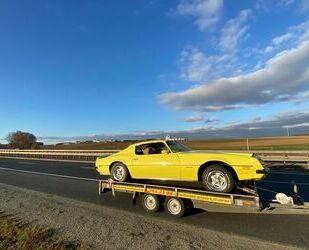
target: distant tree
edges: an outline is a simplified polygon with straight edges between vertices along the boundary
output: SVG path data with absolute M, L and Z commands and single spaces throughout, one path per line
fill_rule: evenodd
M 37 147 L 35 146 L 38 144 L 36 143 L 37 139 L 33 134 L 25 132 L 19 131 L 15 131 L 17 132 L 13 132 L 9 133 L 6 139 L 8 142 L 10 148 L 28 149 Z

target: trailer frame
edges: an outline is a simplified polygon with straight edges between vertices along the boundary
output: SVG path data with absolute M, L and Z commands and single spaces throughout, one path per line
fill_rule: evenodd
M 131 193 L 133 205 L 135 206 L 138 195 L 143 195 L 143 197 L 147 196 L 148 198 L 152 198 L 152 203 L 159 199 L 163 203 L 164 200 L 165 209 L 171 214 L 169 207 L 168 201 L 171 199 L 185 210 L 190 207 L 198 208 L 206 210 L 207 206 L 211 204 L 229 207 L 235 207 L 248 209 L 256 211 L 261 211 L 263 207 L 259 197 L 254 190 L 248 190 L 251 195 L 243 194 L 221 193 L 178 187 L 158 185 L 138 183 L 128 182 L 117 182 L 109 179 L 107 180 L 99 180 L 99 196 L 107 191 L 111 191 L 113 196 L 115 196 L 116 192 Z M 159 208 L 155 206 L 154 210 L 148 210 L 144 203 L 143 206 L 149 212 L 156 212 Z M 182 210 L 180 214 L 172 214 L 180 217 L 186 212 Z

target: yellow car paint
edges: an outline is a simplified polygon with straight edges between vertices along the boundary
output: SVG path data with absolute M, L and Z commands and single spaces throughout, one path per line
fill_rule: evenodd
M 167 144 L 167 141 L 163 140 L 157 140 L 153 141 L 149 141 L 133 144 L 127 148 L 115 154 L 105 157 L 98 157 L 95 164 L 98 172 L 102 175 L 110 175 L 110 169 L 113 163 L 120 162 L 126 165 L 132 179 L 149 179 L 168 180 L 191 181 L 198 181 L 199 177 L 198 173 L 202 165 L 213 162 L 218 162 L 233 169 L 235 172 L 239 181 L 250 180 L 259 180 L 263 178 L 265 174 L 255 172 L 258 170 L 264 170 L 264 168 L 258 159 L 254 158 L 251 154 L 237 153 L 215 152 L 192 151 L 184 152 L 173 152 Z M 136 147 L 145 144 L 157 143 L 160 142 L 164 143 L 168 149 L 168 152 L 165 151 L 159 154 L 140 155 L 136 154 Z

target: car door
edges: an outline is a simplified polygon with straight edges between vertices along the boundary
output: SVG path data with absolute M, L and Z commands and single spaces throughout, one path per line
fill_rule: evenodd
M 132 174 L 135 178 L 150 179 L 165 179 L 176 180 L 180 179 L 181 170 L 180 165 L 179 158 L 177 154 L 171 152 L 164 142 L 157 142 L 155 143 L 147 143 L 142 145 L 136 146 L 135 153 L 132 163 Z M 147 153 L 145 149 L 149 149 Z

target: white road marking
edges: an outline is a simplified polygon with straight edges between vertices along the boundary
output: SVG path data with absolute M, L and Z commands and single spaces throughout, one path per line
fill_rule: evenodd
M 0 170 L 7 171 L 16 172 L 32 174 L 48 176 L 64 178 L 73 179 L 83 180 L 90 181 L 99 181 L 99 179 L 88 178 L 72 176 L 64 175 L 54 174 L 43 172 L 28 171 L 24 170 L 14 169 L 10 168 L 0 167 Z
M 17 164 L 30 165 L 35 165 L 39 164 L 36 162 L 33 162 L 29 161 L 31 162 L 27 161 L 22 162 L 24 161 L 18 161 Z
M 82 169 L 86 169 L 95 170 L 95 167 L 79 167 Z
M 72 160 L 56 159 L 50 159 L 34 158 L 19 157 L 7 156 L 0 156 L 0 159 L 18 159 L 27 160 L 44 161 L 50 161 L 65 162 L 69 162 L 86 163 L 93 163 L 96 161 L 87 161 L 85 160 L 81 161 L 77 160 Z

